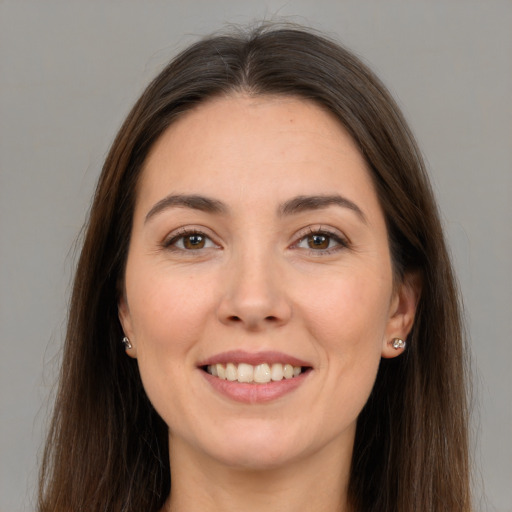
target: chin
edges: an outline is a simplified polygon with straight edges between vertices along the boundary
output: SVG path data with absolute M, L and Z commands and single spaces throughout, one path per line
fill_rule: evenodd
M 240 446 L 231 447 L 228 451 L 218 455 L 221 462 L 227 466 L 234 468 L 239 468 L 240 470 L 257 471 L 266 471 L 279 468 L 290 464 L 299 457 L 297 453 L 293 453 L 281 447 L 270 447 L 272 446 L 261 447 L 249 446 L 247 444 Z
M 249 427 L 243 423 L 222 433 L 223 442 L 216 443 L 212 448 L 211 455 L 218 460 L 228 466 L 249 470 L 265 470 L 274 469 L 289 464 L 305 455 L 312 441 L 296 435 L 289 426 L 276 429 L 266 425 L 253 425 Z

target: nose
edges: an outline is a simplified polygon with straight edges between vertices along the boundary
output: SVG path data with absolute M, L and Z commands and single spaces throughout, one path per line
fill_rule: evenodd
M 218 308 L 218 318 L 225 325 L 238 325 L 246 330 L 255 332 L 285 325 L 290 319 L 292 315 L 292 307 L 287 293 L 286 280 L 275 262 L 271 258 L 263 256 L 259 257 L 253 257 L 241 258 L 231 264 L 224 277 L 222 285 L 222 295 Z

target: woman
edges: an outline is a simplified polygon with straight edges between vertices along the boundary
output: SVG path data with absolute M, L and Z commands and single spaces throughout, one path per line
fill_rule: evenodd
M 75 279 L 60 386 L 41 476 L 40 510 L 176 511 L 209 510 L 464 511 L 470 510 L 464 351 L 456 290 L 436 208 L 419 151 L 395 103 L 377 78 L 350 53 L 322 37 L 302 29 L 267 27 L 243 34 L 207 38 L 184 51 L 150 84 L 125 121 L 109 153 L 96 192 Z

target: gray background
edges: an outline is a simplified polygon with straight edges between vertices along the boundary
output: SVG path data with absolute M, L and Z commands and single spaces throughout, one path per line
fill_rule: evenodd
M 512 1 L 329 1 L 315 0 L 293 1 L 101 1 L 0 1 L 0 512 L 32 511 L 38 460 L 60 353 L 71 276 L 76 254 L 72 246 L 83 221 L 102 162 L 122 119 L 143 88 L 174 53 L 199 36 L 222 27 L 226 22 L 245 23 L 254 19 L 283 17 L 315 26 L 335 36 L 364 58 L 390 87 L 402 107 L 420 143 L 430 169 L 464 297 L 473 358 L 476 389 L 473 428 L 477 510 L 512 511 L 512 309 L 512 201 Z

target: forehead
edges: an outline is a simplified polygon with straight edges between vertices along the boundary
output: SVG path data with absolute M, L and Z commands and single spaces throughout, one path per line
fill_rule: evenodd
M 138 202 L 151 202 L 170 192 L 187 193 L 203 192 L 232 199 L 237 198 L 249 202 L 253 199 L 283 199 L 285 195 L 304 194 L 322 194 L 336 192 L 357 196 L 358 192 L 374 192 L 367 165 L 356 145 L 339 121 L 330 113 L 311 101 L 290 97 L 233 95 L 209 100 L 188 112 L 169 127 L 156 142 L 147 157 L 139 185 Z

